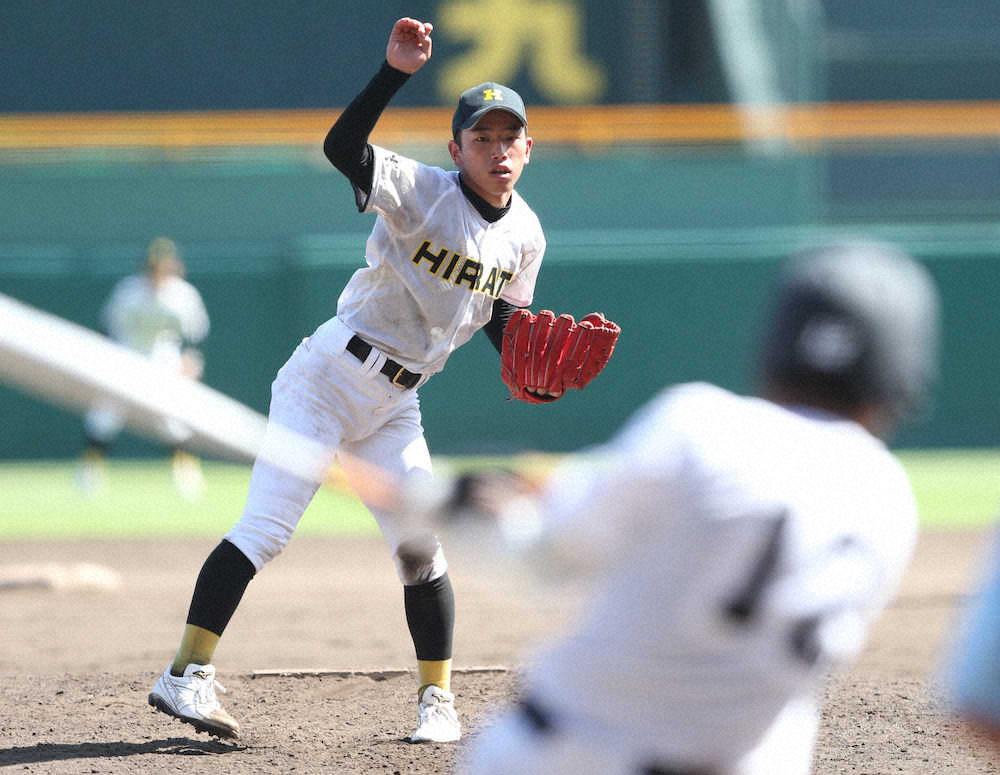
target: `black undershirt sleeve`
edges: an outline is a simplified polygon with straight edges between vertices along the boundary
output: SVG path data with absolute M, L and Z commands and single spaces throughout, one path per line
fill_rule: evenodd
M 499 353 L 502 353 L 502 338 L 504 329 L 514 312 L 519 308 L 501 298 L 497 298 L 494 302 L 491 319 L 485 325 L 482 330 L 484 331 Z
M 344 110 L 326 136 L 323 147 L 324 153 L 331 163 L 348 178 L 354 188 L 359 210 L 363 210 L 372 189 L 374 169 L 372 148 L 368 142 L 368 138 L 379 118 L 393 96 L 409 78 L 409 74 L 401 72 L 384 61 L 380 69 L 367 85 Z

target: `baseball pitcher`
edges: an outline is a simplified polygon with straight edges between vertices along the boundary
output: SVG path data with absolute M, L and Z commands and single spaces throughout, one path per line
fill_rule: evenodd
M 422 427 L 417 389 L 444 366 L 450 354 L 482 327 L 501 354 L 501 377 L 516 398 L 539 404 L 559 399 L 569 388 L 582 388 L 605 367 L 620 329 L 596 312 L 581 319 L 528 311 L 546 245 L 538 217 L 514 189 L 533 150 L 525 108 L 518 94 L 504 85 L 487 82 L 464 91 L 455 110 L 448 149 L 456 171 L 429 166 L 367 142 L 369 134 L 392 97 L 432 56 L 431 24 L 405 17 L 394 24 L 381 68 L 333 125 L 323 145 L 328 159 L 349 179 L 359 211 L 378 214 L 365 248 L 365 265 L 356 271 L 341 293 L 335 315 L 305 339 L 279 371 L 273 384 L 269 422 L 305 434 L 329 450 L 316 458 L 314 476 L 296 477 L 258 457 L 242 517 L 207 559 L 198 578 L 180 648 L 148 697 L 154 707 L 217 736 L 236 737 L 239 723 L 218 703 L 212 659 L 216 644 L 252 577 L 286 545 L 339 449 L 349 481 L 354 459 L 405 480 L 431 476 L 431 462 Z M 436 535 L 420 522 L 366 500 L 388 544 L 404 591 L 404 607 L 418 665 L 417 727 L 410 741 L 453 742 L 462 734 L 450 687 L 454 600 L 445 557 Z

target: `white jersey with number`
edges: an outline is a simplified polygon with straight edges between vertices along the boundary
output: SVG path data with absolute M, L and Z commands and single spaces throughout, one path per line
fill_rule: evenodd
M 519 307 L 531 304 L 536 278 L 546 244 L 537 216 L 515 191 L 508 212 L 494 224 L 483 219 L 461 190 L 457 172 L 429 166 L 374 145 L 374 179 L 365 210 L 379 214 L 366 246 L 366 266 L 355 272 L 339 298 L 337 316 L 361 337 L 412 371 L 430 374 L 440 371 L 449 355 L 490 319 L 494 301 L 499 297 Z
M 191 284 L 182 278 L 174 276 L 167 277 L 155 288 L 146 275 L 134 275 L 122 279 L 116 285 L 101 312 L 102 322 L 112 339 L 132 349 L 165 363 L 178 360 L 184 343 L 196 344 L 205 338 L 209 330 L 209 318 L 201 295 Z
M 545 558 L 603 566 L 597 597 L 574 632 L 540 656 L 529 675 L 528 686 L 551 711 L 557 726 L 634 760 L 686 763 L 742 773 L 808 773 L 819 710 L 812 695 L 825 668 L 853 657 L 862 646 L 868 625 L 894 592 L 915 544 L 917 524 L 912 490 L 901 466 L 884 444 L 855 423 L 815 410 L 786 408 L 761 399 L 738 396 L 708 384 L 697 383 L 670 389 L 649 404 L 601 454 L 572 464 L 555 478 L 546 499 Z

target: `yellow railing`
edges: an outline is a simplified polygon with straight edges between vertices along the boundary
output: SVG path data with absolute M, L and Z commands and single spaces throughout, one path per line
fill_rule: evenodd
M 740 112 L 733 105 L 665 105 L 542 107 L 529 108 L 530 132 L 537 143 L 593 145 L 683 143 L 702 144 L 731 143 L 749 139 L 772 139 L 807 145 L 854 140 L 1000 138 L 1000 101 L 980 102 L 890 102 L 799 104 L 753 113 Z M 124 113 L 0 114 L 0 149 L 117 148 L 175 148 L 245 146 L 318 145 L 337 116 L 338 110 L 297 110 Z M 390 146 L 401 143 L 445 143 L 450 136 L 450 108 L 389 108 L 381 118 L 371 140 Z

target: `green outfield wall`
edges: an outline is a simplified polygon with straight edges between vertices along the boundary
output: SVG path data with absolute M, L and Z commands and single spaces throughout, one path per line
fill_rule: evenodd
M 569 450 L 605 439 L 643 402 L 668 383 L 705 379 L 739 391 L 751 390 L 759 310 L 782 258 L 796 248 L 829 240 L 842 231 L 804 226 L 670 229 L 553 229 L 534 305 L 578 315 L 599 309 L 622 324 L 623 332 L 612 364 L 591 386 L 552 405 L 538 406 L 507 401 L 496 352 L 481 333 L 454 355 L 447 370 L 420 389 L 427 437 L 435 453 L 506 452 L 527 448 L 552 451 Z M 279 253 L 235 244 L 188 245 L 190 276 L 202 291 L 212 315 L 213 330 L 205 345 L 207 383 L 265 412 L 271 378 L 299 341 L 333 312 L 340 288 L 358 265 L 364 232 L 298 237 Z M 944 301 L 943 374 L 933 413 L 905 430 L 894 442 L 900 446 L 1000 446 L 1000 399 L 994 382 L 1000 370 L 1000 310 L 996 302 L 1000 281 L 1000 228 L 960 224 L 932 227 L 885 225 L 868 227 L 865 235 L 897 240 L 925 262 L 941 285 Z M 83 261 L 75 251 L 53 247 L 27 252 L 8 247 L 0 257 L 2 291 L 83 323 L 94 323 L 101 298 L 134 255 L 105 256 L 105 262 Z M 56 458 L 76 455 L 80 439 L 79 418 L 6 388 L 0 388 L 0 458 Z M 156 454 L 156 446 L 125 436 L 116 450 L 123 455 Z
M 161 118 L 177 110 L 232 130 L 245 118 L 274 109 L 337 109 L 349 102 L 382 61 L 388 29 L 403 14 L 434 21 L 434 59 L 394 97 L 392 108 L 451 107 L 459 91 L 482 80 L 500 80 L 521 91 L 527 104 L 569 115 L 567 108 L 726 102 L 733 98 L 705 0 L 617 4 L 591 0 L 426 0 L 352 7 L 331 0 L 176 2 L 6 0 L 0 25 L 0 48 L 12 77 L 0 79 L 0 291 L 93 328 L 103 300 L 117 279 L 135 270 L 150 238 L 164 234 L 176 239 L 212 316 L 212 331 L 205 345 L 207 383 L 265 412 L 272 376 L 301 338 L 334 313 L 341 286 L 363 262 L 363 246 L 374 217 L 356 213 L 350 187 L 322 156 L 323 124 L 313 138 L 195 143 L 182 123 L 158 140 Z M 435 453 L 564 450 L 604 440 L 642 403 L 667 383 L 702 379 L 749 391 L 759 311 L 782 258 L 799 247 L 849 233 L 895 240 L 926 262 L 941 284 L 945 305 L 943 373 L 934 411 L 896 437 L 898 446 L 1000 446 L 1000 309 L 1000 163 L 993 125 L 982 127 L 978 108 L 943 132 L 935 100 L 996 100 L 1000 58 L 993 38 L 1000 7 L 989 0 L 969 0 L 959 8 L 929 0 L 891 0 L 875 10 L 865 0 L 825 0 L 811 5 L 762 4 L 759 35 L 776 74 L 777 98 L 794 103 L 907 99 L 925 105 L 889 137 L 875 132 L 887 114 L 831 122 L 821 133 L 742 144 L 702 117 L 692 132 L 661 146 L 638 130 L 619 143 L 591 113 L 569 119 L 590 128 L 570 146 L 538 139 L 519 189 L 540 216 L 550 242 L 534 306 L 581 315 L 600 309 L 624 326 L 612 365 L 587 390 L 545 407 L 506 402 L 497 355 L 479 334 L 421 392 L 427 435 Z M 70 458 L 80 449 L 80 418 L 0 385 L 0 458 Z M 391 146 L 433 165 L 452 166 L 442 141 L 440 148 Z M 126 435 L 115 450 L 122 456 L 157 454 L 157 446 Z M 108 129 L 122 113 L 130 129 Z
M 434 55 L 427 69 L 394 99 L 396 105 L 451 105 L 460 91 L 484 80 L 498 80 L 518 90 L 529 105 L 685 102 L 717 102 L 733 98 L 713 22 L 722 8 L 705 0 L 608 2 L 604 0 L 419 0 L 348 4 L 337 0 L 235 0 L 148 2 L 132 0 L 3 0 L 0 47 L 9 77 L 0 79 L 0 112 L 123 111 L 343 107 L 380 63 L 389 29 L 398 17 L 409 16 L 434 22 Z M 996 99 L 1000 59 L 995 42 L 1000 10 L 994 0 L 963 0 L 957 4 L 926 0 L 818 0 L 798 3 L 760 2 L 741 17 L 747 40 L 762 44 L 764 64 L 783 100 Z
M 464 89 L 487 80 L 498 80 L 520 91 L 527 104 L 567 104 L 649 101 L 701 101 L 722 99 L 725 94 L 704 0 L 669 3 L 612 4 L 595 0 L 419 0 L 350 4 L 334 0 L 236 0 L 145 2 L 130 0 L 4 0 L 0 39 L 4 60 L 18 76 L 0 79 L 0 112 L 118 111 L 251 109 L 289 107 L 343 107 L 381 64 L 392 23 L 403 15 L 434 22 L 434 56 L 427 70 L 398 96 L 396 104 L 413 105 L 451 104 Z

